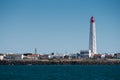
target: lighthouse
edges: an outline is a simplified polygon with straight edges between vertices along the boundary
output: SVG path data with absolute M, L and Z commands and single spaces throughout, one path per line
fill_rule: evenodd
M 92 16 L 90 19 L 90 27 L 89 40 L 89 49 L 91 52 L 91 56 L 97 53 L 96 42 L 96 29 L 94 17 Z
M 96 54 L 97 54 L 96 45 L 96 30 L 94 17 L 92 16 L 90 19 L 90 26 L 89 39 L 89 50 L 81 50 L 80 53 L 80 57 L 83 58 L 93 58 L 95 53 Z

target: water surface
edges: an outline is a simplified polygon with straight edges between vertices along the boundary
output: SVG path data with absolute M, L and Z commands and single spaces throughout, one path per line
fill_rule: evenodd
M 30 65 L 32 66 L 28 65 L 0 65 L 0 80 L 120 80 L 120 65 Z

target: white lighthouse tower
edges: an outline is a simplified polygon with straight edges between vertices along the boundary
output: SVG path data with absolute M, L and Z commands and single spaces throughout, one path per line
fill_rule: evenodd
M 96 30 L 94 17 L 92 16 L 90 20 L 90 27 L 89 40 L 89 49 L 91 52 L 91 56 L 92 56 L 97 53 L 96 49 L 97 51 L 96 46 Z

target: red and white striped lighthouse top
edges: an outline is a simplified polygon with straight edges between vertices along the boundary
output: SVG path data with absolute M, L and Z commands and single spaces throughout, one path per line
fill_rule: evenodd
M 91 18 L 91 23 L 95 22 L 93 15 Z

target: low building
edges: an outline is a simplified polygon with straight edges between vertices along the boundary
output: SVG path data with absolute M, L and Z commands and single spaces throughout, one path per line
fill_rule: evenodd
M 26 56 L 30 59 L 34 60 L 38 60 L 39 56 L 39 54 L 34 54 Z
M 116 58 L 120 59 L 120 53 L 115 53 L 114 56 L 114 58 Z
M 74 53 L 69 55 L 69 59 L 77 59 L 78 57 L 78 55 Z
M 109 58 L 110 59 L 115 57 L 111 54 L 105 54 L 105 58 Z
M 101 59 L 110 59 L 114 58 L 114 55 L 113 54 L 103 53 L 105 54 L 101 54 Z
M 101 54 L 94 54 L 93 58 L 98 59 L 102 58 L 101 57 Z
M 92 58 L 91 51 L 89 50 L 81 50 L 80 53 L 80 58 Z
M 60 59 L 64 58 L 64 54 L 56 54 L 52 53 L 47 57 L 56 59 Z
M 39 55 L 39 59 L 48 59 L 49 57 L 49 55 L 47 54 L 43 54 L 45 55 Z
M 28 55 L 32 55 L 32 53 L 23 53 L 22 55 L 22 59 L 29 59 L 28 56 Z
M 26 53 L 25 53 L 22 55 L 22 59 L 25 59 L 36 60 L 39 58 L 39 54 Z
M 69 55 L 64 55 L 64 59 L 69 59 Z
M 22 58 L 22 54 L 5 54 L 4 59 L 13 60 L 21 60 Z
M 101 59 L 104 59 L 105 58 L 105 54 L 101 54 Z
M 0 54 L 0 60 L 3 60 L 4 58 L 4 54 Z

